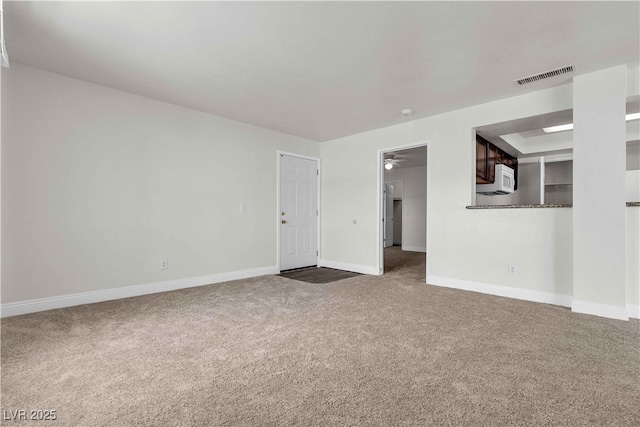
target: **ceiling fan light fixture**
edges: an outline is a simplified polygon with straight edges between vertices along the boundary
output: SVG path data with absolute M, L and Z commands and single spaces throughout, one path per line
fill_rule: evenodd
M 390 170 L 394 167 L 395 161 L 395 157 L 394 155 L 390 155 L 385 158 L 383 163 L 386 170 Z

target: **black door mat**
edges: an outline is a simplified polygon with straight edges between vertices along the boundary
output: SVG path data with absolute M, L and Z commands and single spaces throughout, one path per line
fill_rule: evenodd
M 278 275 L 291 279 L 311 283 L 315 283 L 320 284 L 329 283 L 353 277 L 359 276 L 362 274 L 352 272 L 323 267 L 307 267 L 299 269 L 283 271 Z

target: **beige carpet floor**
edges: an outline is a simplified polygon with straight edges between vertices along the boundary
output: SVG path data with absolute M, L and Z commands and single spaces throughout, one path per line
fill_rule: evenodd
M 360 276 L 327 284 L 309 284 L 273 275 L 184 290 L 2 319 L 1 404 L 4 419 L 17 410 L 56 410 L 57 421 L 2 421 L 2 425 L 109 426 L 190 426 L 235 425 L 253 426 L 434 425 L 496 426 L 519 425 L 640 425 L 640 323 L 636 320 L 625 322 L 572 313 L 565 308 L 424 285 L 424 254 L 402 253 L 396 247 L 387 252 L 385 276 Z

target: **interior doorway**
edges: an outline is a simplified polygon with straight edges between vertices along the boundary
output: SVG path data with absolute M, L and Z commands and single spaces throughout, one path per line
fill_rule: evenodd
M 427 231 L 428 143 L 411 145 L 379 150 L 378 155 L 379 164 L 378 201 L 379 230 L 378 235 L 378 267 L 380 274 L 385 274 L 385 253 L 392 256 L 395 264 L 404 255 L 414 258 L 422 253 L 426 259 L 427 245 Z M 426 281 L 426 269 L 423 277 Z

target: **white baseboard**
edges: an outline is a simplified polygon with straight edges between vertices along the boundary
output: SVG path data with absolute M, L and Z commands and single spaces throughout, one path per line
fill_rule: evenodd
M 629 316 L 629 311 L 626 306 L 622 307 L 577 300 L 574 300 L 571 307 L 573 312 L 592 315 L 621 320 L 628 320 Z
M 279 273 L 277 266 L 259 268 L 225 273 L 145 284 L 71 294 L 45 298 L 2 304 L 0 308 L 0 317 L 6 317 L 54 309 L 131 297 L 206 285 L 229 281 Z
M 431 285 L 458 289 L 505 297 L 550 304 L 562 306 L 571 308 L 573 312 L 621 320 L 628 320 L 629 317 L 636 318 L 640 318 L 640 306 L 634 305 L 628 305 L 624 307 L 613 306 L 583 301 L 574 300 L 572 296 L 525 289 L 521 289 L 509 287 L 455 279 L 435 276 L 427 276 L 427 283 Z
M 510 287 L 456 279 L 428 275 L 427 278 L 427 284 L 431 285 L 451 288 L 476 292 L 505 297 L 536 302 L 557 305 L 571 308 L 573 299 L 571 296 L 540 291 Z
M 254 277 L 279 273 L 277 266 L 273 266 L 225 273 L 131 286 L 95 291 L 85 292 L 4 304 L 0 305 L 0 317 L 7 317 L 54 309 L 144 295 L 212 284 Z M 640 318 L 640 305 L 627 305 L 626 308 L 574 300 L 570 296 L 482 283 L 435 276 L 427 276 L 427 283 L 431 285 L 470 291 L 505 297 L 569 307 L 575 312 L 623 320 L 630 318 Z M 326 260 L 319 260 L 319 266 L 372 275 L 380 275 L 376 268 L 372 267 Z
M 341 270 L 350 271 L 363 274 L 372 275 L 381 275 L 378 269 L 374 267 L 365 266 L 361 265 L 346 263 L 328 260 L 319 260 L 318 265 L 320 267 L 324 267 L 337 269 Z
M 421 252 L 426 253 L 426 247 L 419 247 L 407 246 L 403 245 L 402 248 L 403 252 L 404 251 Z

